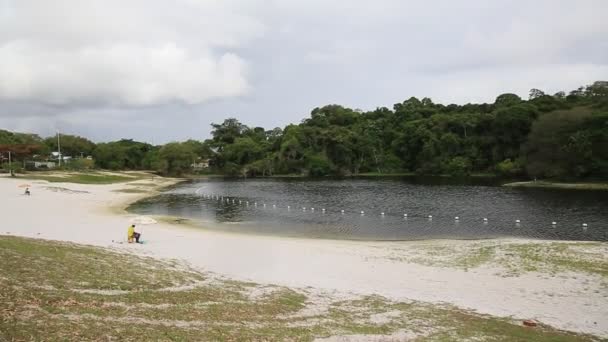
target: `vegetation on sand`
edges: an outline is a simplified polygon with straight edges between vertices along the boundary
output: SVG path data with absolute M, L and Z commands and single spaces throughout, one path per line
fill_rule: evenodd
M 398 304 L 376 296 L 345 299 L 337 299 L 325 294 L 225 280 L 195 271 L 179 263 L 121 254 L 97 248 L 48 241 L 2 236 L 0 240 L 0 333 L 0 340 L 203 340 L 234 341 L 248 340 L 279 341 L 290 340 L 305 341 L 337 335 L 380 335 L 387 340 L 417 337 L 420 341 L 486 340 L 515 341 L 593 341 L 594 337 L 560 331 L 543 325 L 533 328 L 524 327 L 517 321 L 479 315 L 449 307 L 414 302 Z

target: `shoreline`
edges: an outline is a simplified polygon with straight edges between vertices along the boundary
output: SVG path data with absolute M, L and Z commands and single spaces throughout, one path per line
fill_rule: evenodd
M 519 182 L 514 182 L 501 185 L 505 187 L 518 188 L 532 188 L 555 189 L 578 190 L 589 190 L 608 191 L 608 183 L 588 182 L 582 182 L 570 183 L 562 182 L 540 181 L 523 181 Z
M 103 247 L 113 250 L 164 259 L 180 260 L 198 269 L 235 280 L 305 289 L 310 288 L 347 294 L 379 295 L 392 300 L 413 300 L 431 303 L 445 303 L 495 316 L 528 319 L 532 318 L 560 329 L 608 337 L 608 279 L 602 276 L 569 269 L 539 269 L 523 270 L 517 264 L 511 269 L 509 255 L 522 248 L 541 247 L 552 253 L 553 244 L 570 245 L 573 250 L 585 248 L 584 256 L 592 252 L 601 260 L 608 258 L 608 246 L 604 243 L 509 239 L 466 240 L 364 241 L 292 238 L 238 234 L 192 228 L 186 225 L 163 222 L 143 227 L 144 245 L 125 244 L 128 221 L 135 216 L 124 209 L 133 202 L 152 195 L 162 187 L 173 185 L 183 180 L 156 177 L 119 184 L 97 185 L 32 181 L 32 196 L 23 196 L 17 186 L 24 180 L 0 177 L 0 199 L 6 211 L 4 225 L 0 234 L 64 241 Z M 488 250 L 502 263 L 488 262 Z M 147 191 L 135 193 L 116 192 L 126 188 Z M 154 187 L 141 184 L 153 181 Z

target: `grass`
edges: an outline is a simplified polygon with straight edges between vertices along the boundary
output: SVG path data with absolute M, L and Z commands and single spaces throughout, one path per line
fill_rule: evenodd
M 66 173 L 58 174 L 54 173 L 48 174 L 30 173 L 19 176 L 19 178 L 35 180 L 42 180 L 50 182 L 72 183 L 87 184 L 109 184 L 133 181 L 140 179 L 142 176 L 111 174 L 94 172 L 82 173 Z
M 405 333 L 422 341 L 446 341 L 476 339 L 499 341 L 593 341 L 594 337 L 560 331 L 544 326 L 528 328 L 509 320 L 479 315 L 447 306 L 435 306 L 418 302 L 397 303 L 378 296 L 362 297 L 344 300 L 325 295 L 275 286 L 260 286 L 255 284 L 221 279 L 200 273 L 174 261 L 162 261 L 90 247 L 49 241 L 0 236 L 0 320 L 0 340 L 149 340 L 172 341 L 198 340 L 231 341 L 251 340 L 270 341 L 309 341 L 319 337 L 360 334 L 367 335 L 381 335 L 388 339 L 396 334 Z
M 359 177 L 389 177 L 394 176 L 392 177 L 409 176 L 416 176 L 416 173 L 412 172 L 406 172 L 390 173 L 370 172 L 367 172 L 363 173 L 355 174 L 352 176 Z
M 504 256 L 499 259 L 499 262 L 513 273 L 517 273 L 535 271 L 555 274 L 559 272 L 567 271 L 578 272 L 597 275 L 608 281 L 608 261 L 601 250 L 605 250 L 608 246 L 601 243 L 556 243 L 536 244 L 514 244 L 503 247 Z
M 125 189 L 121 189 L 113 190 L 113 192 L 124 193 L 146 193 L 150 191 L 148 191 L 143 189 L 131 188 L 127 188 Z
M 554 182 L 548 181 L 529 181 L 525 182 L 517 182 L 504 184 L 503 186 L 512 187 L 535 188 L 549 188 L 562 189 L 585 190 L 608 190 L 608 183 L 584 183 L 582 182 L 572 183 Z
M 400 257 L 394 257 L 395 260 L 403 261 L 438 267 L 447 267 L 467 270 L 485 265 L 494 267 L 505 276 L 517 276 L 527 272 L 540 272 L 548 274 L 556 274 L 562 272 L 577 272 L 601 277 L 608 282 L 608 261 L 604 256 L 608 251 L 608 244 L 599 242 L 550 242 L 546 243 L 528 242 L 509 242 L 481 241 L 459 246 L 439 243 L 414 245 L 409 247 L 409 252 Z

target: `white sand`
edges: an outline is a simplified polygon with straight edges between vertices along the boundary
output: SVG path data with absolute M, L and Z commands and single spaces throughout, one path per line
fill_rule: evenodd
M 146 244 L 141 245 L 111 242 L 126 240 L 126 229 L 132 216 L 115 209 L 142 195 L 112 192 L 129 186 L 123 184 L 107 185 L 51 184 L 40 181 L 26 181 L 0 177 L 0 234 L 5 234 L 82 243 L 141 253 L 151 256 L 184 260 L 195 267 L 234 279 L 302 288 L 306 287 L 357 294 L 378 294 L 396 300 L 416 300 L 437 303 L 447 303 L 486 314 L 524 319 L 535 319 L 561 329 L 589 333 L 608 338 L 608 290 L 600 284 L 602 278 L 578 273 L 551 275 L 529 273 L 516 277 L 501 277 L 494 268 L 482 267 L 465 270 L 427 266 L 401 261 L 395 257 L 417 242 L 358 242 L 283 238 L 219 233 L 162 223 L 143 227 Z M 32 184 L 32 196 L 24 196 L 18 185 L 25 182 Z M 66 188 L 77 192 L 53 191 L 47 186 Z M 467 244 L 467 241 L 451 241 L 450 244 Z

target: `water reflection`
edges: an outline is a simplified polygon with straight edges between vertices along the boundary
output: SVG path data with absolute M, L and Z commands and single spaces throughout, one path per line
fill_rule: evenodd
M 341 180 L 295 180 L 291 179 L 233 180 L 212 179 L 203 181 L 183 183 L 159 196 L 141 201 L 131 207 L 132 211 L 144 214 L 170 215 L 217 223 L 218 229 L 243 232 L 319 238 L 382 240 L 402 240 L 440 238 L 477 239 L 501 237 L 515 237 L 574 240 L 608 240 L 608 210 L 608 195 L 604 192 L 537 189 L 515 189 L 481 185 L 425 184 L 398 179 L 369 180 L 365 179 Z M 582 223 L 588 224 L 587 229 L 583 229 Z

